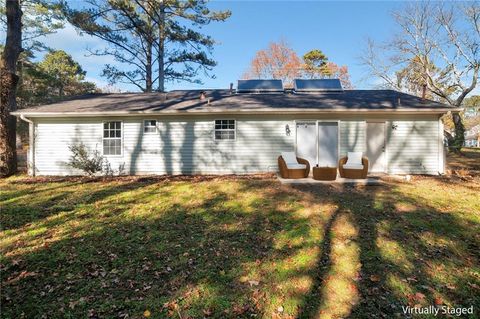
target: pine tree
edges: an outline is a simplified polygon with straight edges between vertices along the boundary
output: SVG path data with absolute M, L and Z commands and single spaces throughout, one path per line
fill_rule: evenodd
M 328 58 L 321 50 L 315 49 L 310 51 L 303 55 L 304 65 L 304 71 L 307 77 L 311 78 L 322 77 L 331 75 L 327 66 Z
M 107 49 L 91 52 L 97 55 L 111 55 L 122 67 L 107 64 L 102 74 L 112 83 L 120 82 L 133 84 L 143 91 L 150 92 L 156 82 L 158 91 L 165 91 L 165 81 L 187 81 L 199 83 L 197 76 L 202 70 L 207 74 L 217 63 L 209 57 L 215 42 L 212 38 L 193 29 L 193 25 L 200 27 L 214 21 L 225 21 L 230 15 L 230 11 L 209 11 L 206 1 L 152 0 L 134 0 L 130 1 L 120 0 L 100 1 L 88 0 L 89 7 L 81 9 L 72 9 L 64 4 L 64 12 L 71 23 L 81 31 L 106 41 L 109 45 Z
M 82 81 L 85 77 L 86 72 L 81 67 L 69 54 L 62 50 L 50 51 L 39 64 L 39 69 L 51 80 L 50 84 L 58 93 L 59 98 L 65 96 L 65 88 L 67 88 L 74 83 Z

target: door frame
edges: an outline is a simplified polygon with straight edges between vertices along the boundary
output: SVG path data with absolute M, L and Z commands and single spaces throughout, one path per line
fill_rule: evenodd
M 368 124 L 371 123 L 379 123 L 384 124 L 384 138 L 383 165 L 383 173 L 389 173 L 388 172 L 388 145 L 387 141 L 388 141 L 387 137 L 388 133 L 387 132 L 388 129 L 387 124 L 390 122 L 386 120 L 378 119 L 380 120 L 366 120 L 365 135 L 365 155 L 368 155 Z M 373 172 L 376 173 L 382 173 L 382 172 Z
M 297 124 L 302 123 L 315 123 L 315 127 L 316 155 L 316 163 L 311 166 L 313 167 L 318 163 L 319 159 L 319 152 L 318 150 L 319 146 L 318 135 L 319 123 L 337 123 L 337 164 L 338 166 L 338 161 L 340 158 L 340 120 L 322 119 L 323 120 L 309 119 L 297 119 L 299 120 L 294 120 L 295 130 L 295 141 L 294 150 L 296 155 L 297 153 Z
M 317 150 L 316 155 L 316 160 L 318 163 L 318 131 L 316 121 L 316 120 L 309 119 L 311 120 L 305 119 L 307 120 L 294 120 L 295 130 L 295 140 L 294 151 L 296 156 L 297 154 L 297 125 L 301 123 L 314 123 L 316 128 L 317 129 L 315 134 L 316 142 L 316 146 Z M 313 168 L 313 165 L 312 166 Z

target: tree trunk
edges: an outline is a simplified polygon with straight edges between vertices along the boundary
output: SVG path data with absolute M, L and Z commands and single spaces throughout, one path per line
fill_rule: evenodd
M 20 6 L 19 0 L 9 0 L 5 1 L 7 21 L 7 32 L 5 45 L 0 64 L 0 160 L 0 175 L 7 176 L 15 173 L 17 168 L 16 147 L 16 118 L 9 113 L 16 110 L 16 92 L 18 81 L 18 77 L 15 73 L 19 56 L 22 50 L 21 45 L 21 18 L 22 14 Z
M 148 39 L 146 57 L 146 68 L 145 87 L 145 92 L 152 92 L 152 43 L 150 39 Z
M 151 10 L 151 6 L 148 6 L 147 23 L 148 29 L 147 27 L 148 32 L 145 36 L 146 44 L 146 48 L 145 77 L 145 92 L 152 92 L 153 87 L 152 78 L 153 73 L 152 58 L 153 42 L 155 31 L 152 27 Z
M 18 77 L 17 88 L 16 86 L 17 93 L 17 95 L 19 91 L 21 91 L 24 84 L 24 73 L 23 75 L 24 70 L 23 61 L 19 59 L 19 60 L 17 63 L 17 67 L 16 74 Z M 22 108 L 22 102 L 26 102 L 21 100 L 20 101 L 17 101 L 16 108 Z M 20 106 L 19 107 L 19 103 L 17 102 L 20 102 Z
M 165 9 L 163 4 L 160 4 L 160 10 L 159 15 L 160 15 L 158 23 L 159 28 L 158 51 L 158 92 L 165 92 L 165 71 L 164 66 L 165 44 Z
M 453 148 L 456 152 L 460 152 L 460 151 L 464 144 L 465 138 L 465 134 L 464 136 L 465 130 L 464 125 L 461 117 L 459 113 L 454 113 L 452 114 L 452 118 L 455 128 L 455 135 L 452 146 Z

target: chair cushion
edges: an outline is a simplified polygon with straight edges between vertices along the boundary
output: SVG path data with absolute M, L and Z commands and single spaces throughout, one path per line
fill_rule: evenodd
M 364 166 L 361 164 L 351 164 L 347 163 L 343 165 L 343 168 L 346 169 L 352 169 L 363 170 Z
M 306 165 L 305 164 L 291 163 L 287 163 L 286 166 L 287 164 L 287 169 L 306 169 Z
M 296 157 L 295 153 L 293 152 L 282 152 L 281 155 L 286 164 L 296 164 L 298 163 Z
M 347 164 L 360 165 L 362 165 L 362 152 L 348 152 L 347 155 Z

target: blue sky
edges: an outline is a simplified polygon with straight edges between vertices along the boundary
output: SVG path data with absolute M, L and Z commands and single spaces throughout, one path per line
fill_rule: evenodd
M 389 38 L 395 29 L 390 13 L 403 4 L 398 1 L 337 1 L 333 2 L 319 1 L 213 1 L 208 5 L 213 9 L 228 9 L 232 11 L 232 17 L 224 23 L 214 23 L 203 28 L 204 32 L 212 36 L 219 43 L 212 54 L 218 65 L 214 70 L 215 79 L 203 78 L 204 85 L 200 86 L 184 83 L 168 83 L 167 90 L 198 87 L 209 88 L 227 88 L 230 82 L 235 82 L 244 73 L 256 51 L 265 48 L 271 41 L 286 40 L 300 56 L 312 49 L 321 49 L 334 62 L 340 65 L 348 65 L 354 88 L 371 88 L 374 82 L 365 80 L 365 70 L 359 63 L 359 58 L 365 45 L 365 39 L 369 37 L 381 41 Z M 88 56 L 87 48 L 100 48 L 104 46 L 101 40 L 86 36 L 81 36 L 69 25 L 65 28 L 43 40 L 52 48 L 65 50 L 77 60 L 87 72 L 88 80 L 97 82 L 100 87 L 105 86 L 106 82 L 100 75 L 103 65 L 112 62 L 110 57 Z M 123 90 L 135 90 L 134 86 L 118 85 Z

